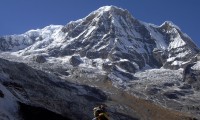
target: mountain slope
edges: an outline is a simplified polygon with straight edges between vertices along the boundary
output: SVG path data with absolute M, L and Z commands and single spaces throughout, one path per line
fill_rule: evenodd
M 6 60 L 0 59 L 0 107 L 0 118 L 3 120 L 21 120 L 22 117 L 25 120 L 36 119 L 41 120 L 45 119 L 56 120 L 81 120 L 79 119 L 85 120 L 92 119 L 92 107 L 93 107 L 99 104 L 104 104 L 108 105 L 108 111 L 112 119 L 119 120 L 133 120 L 146 119 L 161 120 L 159 119 L 168 120 L 175 120 L 179 119 L 184 120 L 189 120 L 193 118 L 189 116 L 191 115 L 181 113 L 173 110 L 170 110 L 154 104 L 150 101 L 145 100 L 137 98 L 128 93 L 127 92 L 114 87 L 110 83 L 110 81 L 100 81 L 88 82 L 94 79 L 88 78 L 86 79 L 79 77 L 68 80 L 66 79 L 61 79 L 51 72 L 46 72 L 31 68 L 25 64 L 16 62 L 11 62 Z M 81 83 L 74 83 L 68 82 L 80 79 L 83 81 L 87 81 L 86 83 L 87 85 L 81 85 Z M 101 80 L 103 80 L 101 75 L 95 76 Z M 97 87 L 89 87 L 88 85 L 94 86 L 99 86 Z
M 25 114 L 25 113 L 29 114 L 29 112 L 24 110 L 25 104 L 29 110 L 35 110 L 30 106 L 38 108 L 37 110 L 45 113 L 47 110 L 62 116 L 75 120 L 80 120 L 84 114 L 85 119 L 92 119 L 92 114 L 87 114 L 91 111 L 93 106 L 99 102 L 103 103 L 106 99 L 105 94 L 99 90 L 95 88 L 84 85 L 79 85 L 68 82 L 66 80 L 62 80 L 54 75 L 49 73 L 46 73 L 42 71 L 34 69 L 22 63 L 12 62 L 2 59 L 0 59 L 0 90 L 4 96 L 0 98 L 0 118 L 4 116 L 3 120 L 11 119 L 12 120 L 16 120 L 21 119 L 16 117 L 18 115 Z M 21 108 L 24 113 L 20 113 Z M 40 117 L 42 118 L 46 115 L 42 115 Z M 37 113 L 33 111 L 33 114 Z M 21 104 L 16 104 L 20 102 Z M 28 117 L 27 115 L 24 116 Z

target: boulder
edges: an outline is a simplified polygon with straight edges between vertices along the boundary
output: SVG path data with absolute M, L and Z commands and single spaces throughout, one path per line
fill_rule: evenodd
M 76 66 L 80 65 L 82 62 L 83 64 L 83 62 L 80 57 L 81 56 L 72 56 L 69 61 L 71 65 L 75 67 Z
M 179 98 L 177 94 L 172 92 L 167 92 L 163 94 L 165 95 L 163 96 L 165 96 L 169 99 L 178 99 Z
M 130 61 L 121 61 L 117 63 L 118 66 L 123 69 L 126 70 L 126 71 L 131 73 L 135 73 L 137 69 Z
M 149 95 L 155 95 L 161 91 L 161 89 L 159 88 L 154 87 L 150 87 L 146 89 L 146 93 Z
M 106 62 L 102 64 L 102 67 L 104 71 L 110 72 L 112 69 L 114 65 L 110 62 Z
M 42 63 L 46 62 L 46 58 L 42 55 L 36 55 L 38 56 L 34 56 L 33 59 L 34 61 L 38 63 Z
M 101 57 L 100 56 L 98 51 L 87 51 L 86 53 L 86 57 L 90 59 L 93 59 Z

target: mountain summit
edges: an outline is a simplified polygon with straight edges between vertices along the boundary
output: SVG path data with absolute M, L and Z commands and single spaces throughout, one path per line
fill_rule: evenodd
M 106 70 L 117 69 L 123 70 L 129 73 L 133 73 L 138 70 L 148 68 L 156 68 L 161 67 L 177 69 L 182 66 L 185 66 L 192 61 L 194 56 L 198 53 L 199 49 L 188 36 L 181 31 L 178 27 L 171 22 L 167 21 L 159 26 L 143 22 L 134 18 L 127 10 L 113 6 L 104 6 L 86 16 L 85 18 L 70 22 L 66 26 L 58 25 L 51 25 L 42 29 L 32 30 L 20 35 L 14 35 L 1 37 L 0 48 L 3 51 L 12 51 L 19 55 L 23 56 L 44 55 L 46 58 L 51 57 L 77 56 L 79 57 L 79 61 L 83 64 L 91 60 L 98 64 L 99 68 Z M 95 63 L 89 62 L 86 63 L 92 66 Z M 131 65 L 131 69 L 126 67 Z

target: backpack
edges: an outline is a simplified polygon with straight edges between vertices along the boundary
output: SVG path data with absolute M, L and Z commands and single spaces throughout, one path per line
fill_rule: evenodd
M 105 113 L 100 113 L 98 117 L 98 120 L 109 120 L 108 115 Z
M 92 110 L 94 110 L 94 114 L 95 118 L 94 120 L 110 120 L 108 119 L 108 115 L 105 110 L 106 109 L 103 109 L 100 107 L 96 107 Z
M 96 107 L 92 110 L 94 110 L 94 116 L 96 117 L 100 116 L 98 115 L 104 111 L 99 107 Z

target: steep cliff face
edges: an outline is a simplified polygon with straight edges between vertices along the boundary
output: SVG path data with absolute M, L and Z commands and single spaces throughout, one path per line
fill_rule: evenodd
M 181 67 L 183 68 L 184 67 L 192 62 L 196 61 L 195 58 L 195 57 L 199 51 L 199 49 L 193 42 L 190 37 L 189 37 L 185 34 L 181 32 L 180 28 L 179 28 L 171 23 L 172 22 L 165 22 L 162 26 L 161 24 L 161 29 L 165 34 L 165 35 L 168 39 L 169 42 L 167 50 L 168 51 L 168 55 L 167 60 L 164 64 L 164 67 L 168 68 L 172 68 L 177 69 Z

